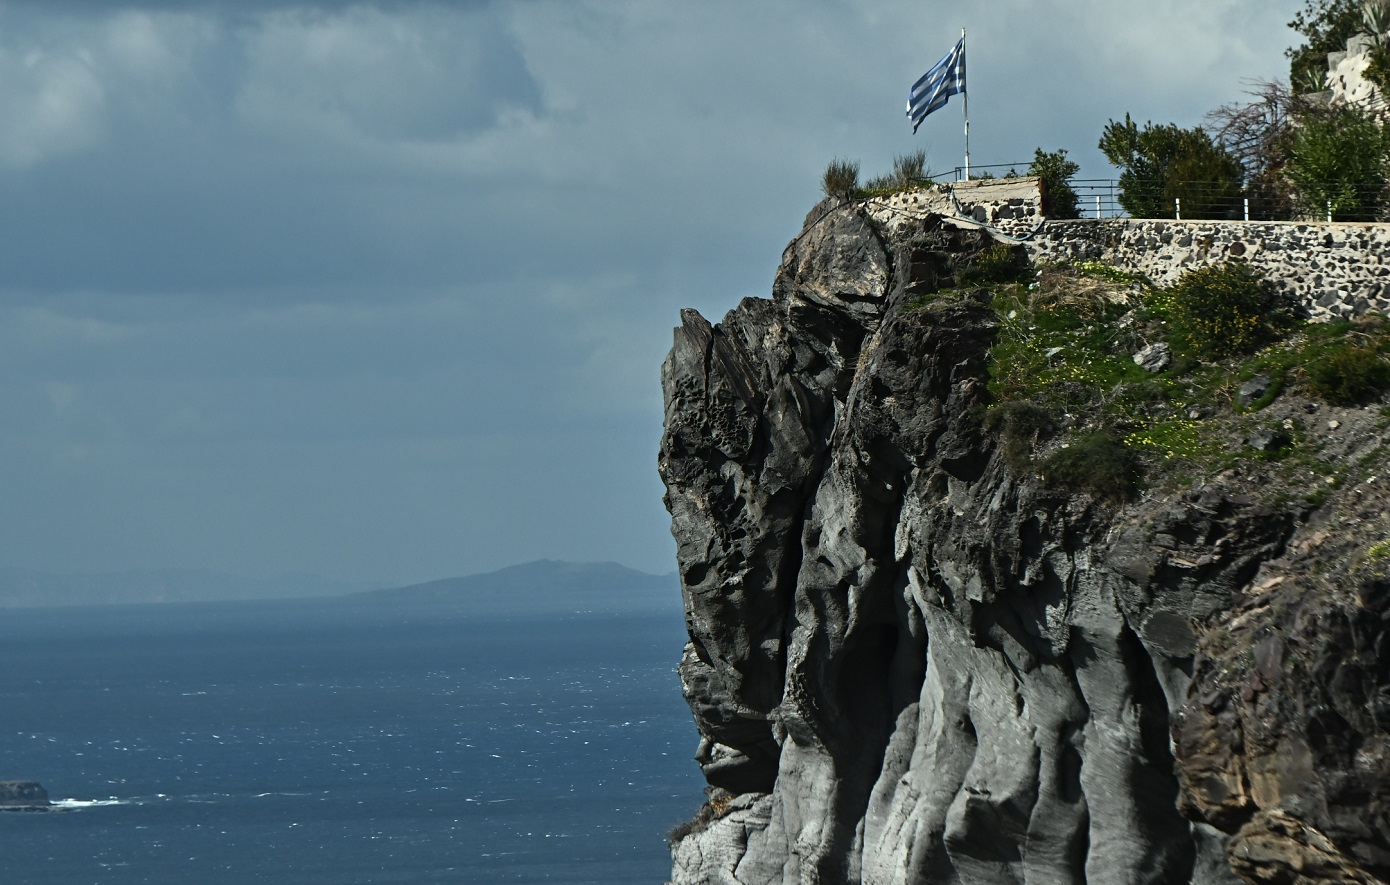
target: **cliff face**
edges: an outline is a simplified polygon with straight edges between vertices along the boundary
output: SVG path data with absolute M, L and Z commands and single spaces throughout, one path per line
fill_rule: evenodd
M 679 670 L 702 739 L 697 758 L 711 787 L 709 804 L 673 847 L 673 883 L 1103 883 L 1370 882 L 1390 877 L 1390 642 L 1384 638 L 1390 595 L 1374 546 L 1390 537 L 1379 473 L 1382 437 L 1378 410 L 1313 405 L 1287 393 L 1270 409 L 1311 410 L 1336 457 L 1366 469 L 1313 503 L 1274 494 L 1258 463 L 1151 489 L 1125 505 L 1048 484 L 1007 456 L 1000 434 L 986 428 L 990 359 L 1000 320 L 987 289 L 960 289 L 990 240 L 932 217 L 882 224 L 857 205 L 824 203 L 785 253 L 771 300 L 747 299 L 715 326 L 686 310 L 663 372 L 667 423 L 659 461 L 675 535 L 690 637 Z

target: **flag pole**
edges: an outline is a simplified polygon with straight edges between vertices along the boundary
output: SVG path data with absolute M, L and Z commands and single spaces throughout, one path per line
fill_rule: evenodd
M 966 181 L 970 179 L 969 123 L 968 106 L 968 87 L 963 92 L 964 124 L 965 150 L 965 173 Z M 965 56 L 965 46 L 966 30 L 963 26 L 961 39 L 962 45 L 962 55 Z

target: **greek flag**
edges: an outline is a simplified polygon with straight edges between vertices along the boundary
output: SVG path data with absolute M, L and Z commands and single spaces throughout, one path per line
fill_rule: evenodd
M 918 80 L 911 88 L 907 105 L 907 115 L 913 122 L 914 134 L 926 116 L 946 105 L 950 96 L 966 91 L 965 40 L 963 36 L 953 50 Z

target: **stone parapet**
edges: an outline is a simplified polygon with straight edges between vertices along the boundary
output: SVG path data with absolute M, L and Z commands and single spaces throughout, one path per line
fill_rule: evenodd
M 1171 284 L 1187 269 L 1234 259 L 1245 260 L 1306 307 L 1314 319 L 1324 320 L 1358 315 L 1370 311 L 1390 312 L 1390 223 L 1252 222 L 1109 219 L 1046 222 L 1025 245 L 1034 261 L 1066 261 L 1097 260 L 1129 272 L 1143 274 L 1159 285 Z

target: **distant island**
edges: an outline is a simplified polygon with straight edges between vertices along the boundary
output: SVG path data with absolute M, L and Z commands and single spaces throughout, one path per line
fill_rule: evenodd
M 0 811 L 21 811 L 48 810 L 51 806 L 48 793 L 42 785 L 35 781 L 13 780 L 0 780 Z
M 315 576 L 289 576 L 278 578 L 250 578 L 196 570 L 141 571 L 92 575 L 59 575 L 19 569 L 0 569 L 0 609 L 211 602 L 317 600 L 354 605 L 406 605 L 439 604 L 481 612 L 495 612 L 523 606 L 531 611 L 621 610 L 670 608 L 680 610 L 679 584 L 674 572 L 656 576 L 612 562 L 580 563 L 544 559 L 487 572 L 389 588 L 372 588 L 370 584 L 335 581 Z
M 514 609 L 523 601 L 528 611 L 551 611 L 680 609 L 679 583 L 675 572 L 657 575 L 631 569 L 614 562 L 580 563 L 551 560 L 539 560 L 490 572 L 356 594 L 355 599 L 377 604 L 406 604 L 447 603 L 466 606 L 474 612 Z

